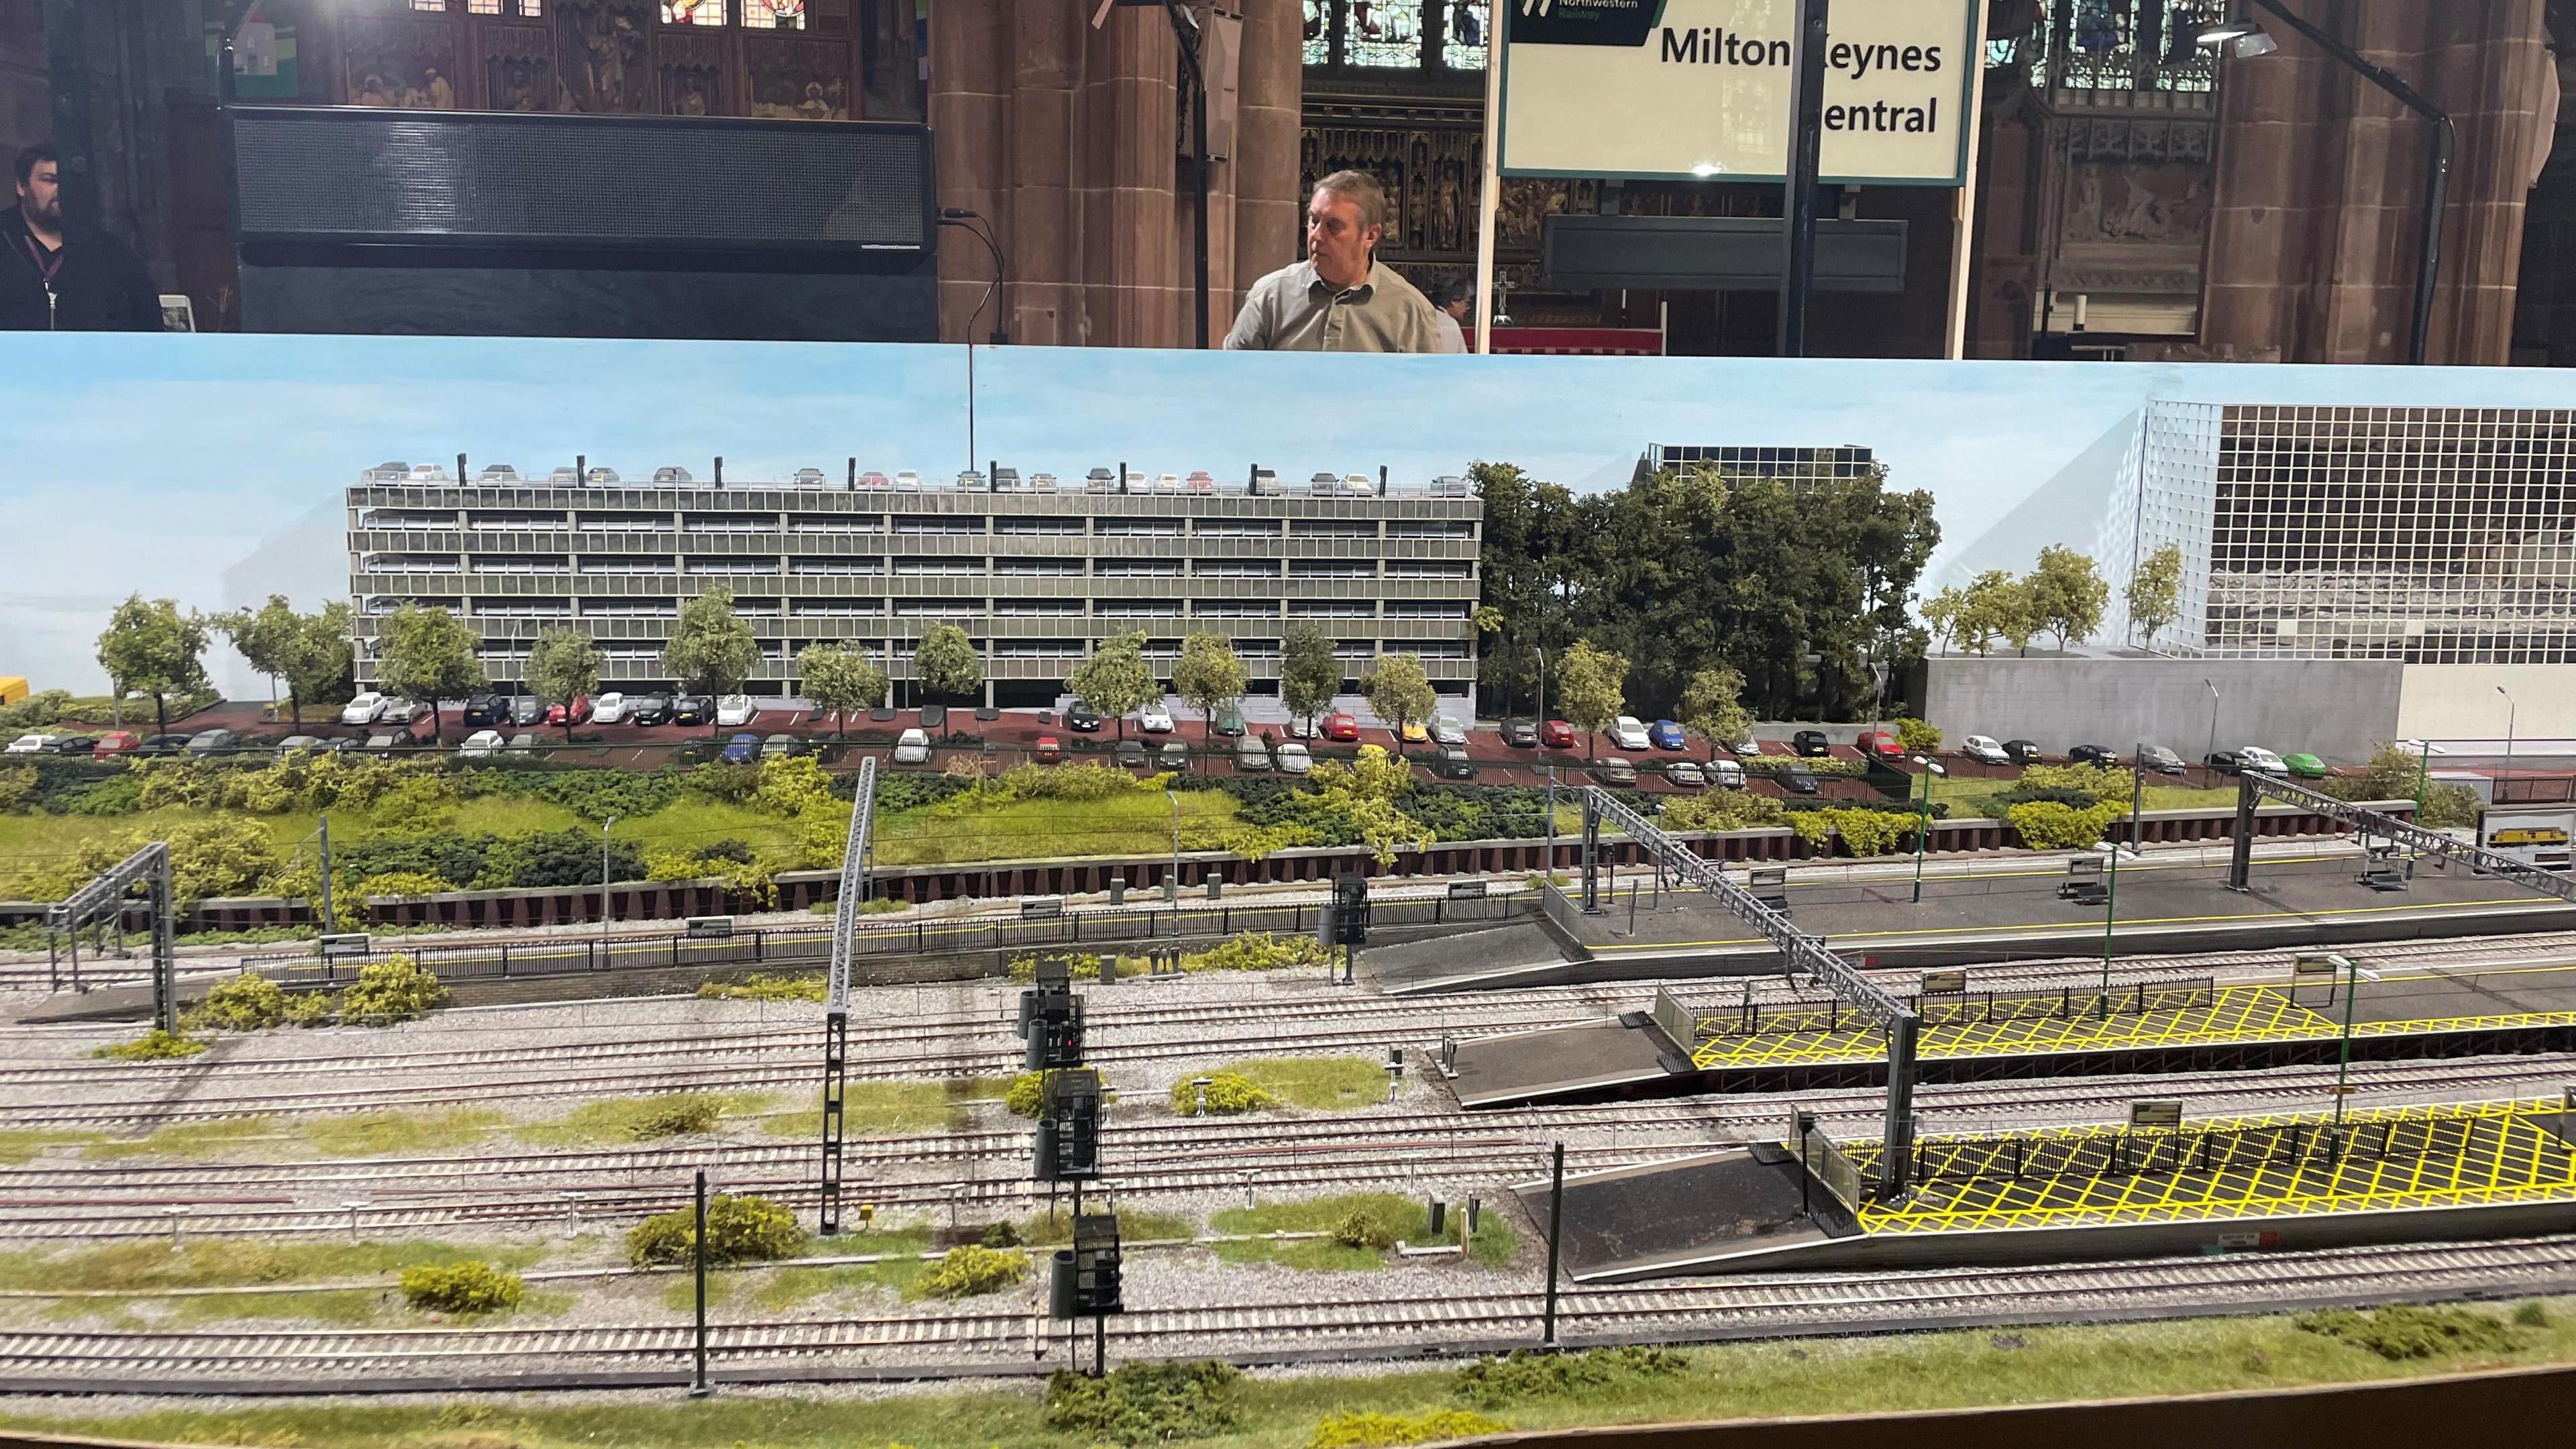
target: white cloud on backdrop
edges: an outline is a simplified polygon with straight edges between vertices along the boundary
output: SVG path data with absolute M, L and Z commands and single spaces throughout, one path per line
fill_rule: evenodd
M 1888 465 L 1894 486 L 1931 489 L 1945 534 L 1933 575 L 2016 540 L 2025 527 L 1982 541 L 2052 479 L 2051 521 L 2086 480 L 2064 476 L 2078 457 L 2117 458 L 2098 444 L 2151 397 L 2242 402 L 2576 406 L 2576 378 L 2546 370 L 2211 367 L 1737 359 L 1425 358 L 1026 348 L 978 351 L 974 448 L 968 448 L 964 353 L 959 347 L 520 339 L 65 335 L 23 337 L 0 354 L 0 504 L 9 525 L 0 592 L 0 671 L 77 689 L 100 687 L 91 642 L 115 601 L 134 591 L 211 609 L 264 589 L 254 574 L 278 567 L 276 583 L 309 605 L 344 576 L 340 553 L 286 568 L 287 542 L 318 537 L 311 520 L 360 469 L 384 460 L 506 462 L 542 472 L 582 454 L 634 477 L 669 462 L 700 472 L 720 452 L 730 477 L 780 476 L 800 466 L 915 469 L 936 480 L 989 459 L 1067 476 L 1123 459 L 1148 473 L 1203 468 L 1230 478 L 1257 461 L 1287 477 L 1387 468 L 1410 482 L 1493 458 L 1575 485 L 1617 482 L 1648 443 L 1867 444 Z M 234 690 L 250 683 L 219 653 Z

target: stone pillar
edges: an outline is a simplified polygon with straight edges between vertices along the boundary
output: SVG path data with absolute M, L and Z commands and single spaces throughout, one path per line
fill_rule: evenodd
M 1303 76 L 1303 7 L 1254 0 L 1245 6 L 1234 156 L 1230 167 L 1233 183 L 1233 258 L 1231 285 L 1222 292 L 1211 344 L 1219 345 L 1239 306 L 1244 290 L 1266 273 L 1295 261 L 1301 253 L 1304 197 L 1300 195 L 1299 155 Z
M 927 113 L 932 131 L 939 206 L 975 210 L 1007 245 L 1011 175 L 1009 150 L 1014 82 L 1012 5 L 935 5 L 929 15 L 931 76 Z M 948 341 L 967 338 L 971 313 L 994 277 L 990 252 L 961 228 L 943 225 L 938 232 L 938 284 L 940 335 Z M 992 310 L 972 330 L 980 338 L 994 326 Z
M 2223 64 L 2215 196 L 2205 274 L 2202 341 L 2219 355 L 2298 362 L 2397 362 L 2407 356 L 2430 125 L 2352 71 L 2276 22 L 2277 53 Z M 2507 362 L 2525 196 L 2549 143 L 2548 67 L 2542 0 L 2448 0 L 2438 5 L 2364 5 L 2345 0 L 2300 11 L 2450 113 L 2457 127 L 2427 357 L 2433 363 L 2500 364 Z
M 1090 345 L 1181 346 L 1185 300 L 1178 283 L 1180 247 L 1173 220 L 1176 162 L 1176 50 L 1166 14 L 1139 7 L 1118 7 L 1088 39 L 1088 78 L 1080 102 L 1084 180 L 1085 285 Z

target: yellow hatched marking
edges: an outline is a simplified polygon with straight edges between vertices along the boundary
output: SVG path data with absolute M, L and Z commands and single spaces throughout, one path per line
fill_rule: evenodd
M 2346 1115 L 2345 1151 L 2331 1164 L 2314 1136 L 2301 1136 L 2291 1152 L 2286 1137 L 2225 1139 L 2227 1156 L 2210 1164 L 2132 1173 L 2073 1172 L 2015 1177 L 1934 1178 L 1901 1205 L 1864 1207 L 1858 1215 L 1863 1230 L 1880 1233 L 1947 1232 L 2054 1226 L 2271 1218 L 2341 1212 L 2576 1200 L 2576 1151 L 2543 1120 L 2559 1107 L 2553 1100 L 2353 1110 Z M 2007 1146 L 2105 1151 L 2110 1140 L 2123 1139 L 2149 1163 L 2160 1145 L 2197 1143 L 2205 1132 L 2302 1132 L 2325 1125 L 2321 1115 L 2288 1114 L 2213 1120 L 2176 1132 L 2051 1128 L 1999 1137 L 1926 1139 L 1924 1146 L 1999 1157 Z M 1877 1156 L 1873 1145 L 1847 1144 L 1847 1154 L 1866 1174 Z M 2373 1127 L 2386 1147 L 2373 1151 Z
M 2332 1040 L 2343 1031 L 2340 1020 L 2291 1002 L 2285 992 L 2265 986 L 2218 987 L 2210 1003 L 2178 1010 L 2098 1017 L 2078 1010 L 2075 1016 L 1929 1021 L 1920 1029 L 1917 1050 L 1919 1058 L 1999 1056 L 2077 1050 L 2108 1050 L 2275 1041 Z M 1829 1031 L 1790 1031 L 1715 1037 L 1701 1041 L 1693 1051 L 1693 1063 L 1702 1069 L 1867 1061 L 1885 1055 L 1884 1039 L 1874 1027 L 1858 1023 Z M 2449 1030 L 2576 1025 L 2576 1012 L 2560 1011 L 2354 1023 L 2355 1038 L 2420 1034 Z M 1701 1018 L 1701 1031 L 1730 1029 L 1730 1017 L 1714 1015 Z

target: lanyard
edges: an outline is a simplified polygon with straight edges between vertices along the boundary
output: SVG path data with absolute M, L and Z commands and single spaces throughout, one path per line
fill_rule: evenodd
M 41 280 L 46 283 L 49 289 L 62 263 L 65 248 L 58 248 L 48 252 L 32 234 L 22 232 L 26 250 L 38 272 Z

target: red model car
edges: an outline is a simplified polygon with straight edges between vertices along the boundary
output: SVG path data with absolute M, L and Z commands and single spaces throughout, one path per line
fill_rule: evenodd
M 557 704 L 548 707 L 546 723 L 553 726 L 578 725 L 589 722 L 593 715 L 593 703 L 588 696 L 576 696 L 569 705 Z
M 117 730 L 101 734 L 94 748 L 94 756 L 103 758 L 137 751 L 143 739 L 136 732 Z
M 1540 731 L 1540 743 L 1544 748 L 1559 749 L 1573 749 L 1576 744 L 1576 731 L 1570 723 L 1564 720 L 1550 719 L 1543 724 Z
M 1357 742 L 1360 738 L 1360 730 L 1354 716 L 1346 713 L 1336 713 L 1327 717 L 1324 723 L 1324 734 L 1326 739 L 1335 742 Z
M 1891 760 L 1901 757 L 1904 752 L 1896 737 L 1891 733 L 1883 731 L 1864 731 L 1857 738 L 1856 743 L 1863 752 L 1883 760 Z
M 1034 752 L 1037 762 L 1044 764 L 1053 764 L 1059 762 L 1062 756 L 1062 743 L 1055 735 L 1042 735 L 1036 740 Z

